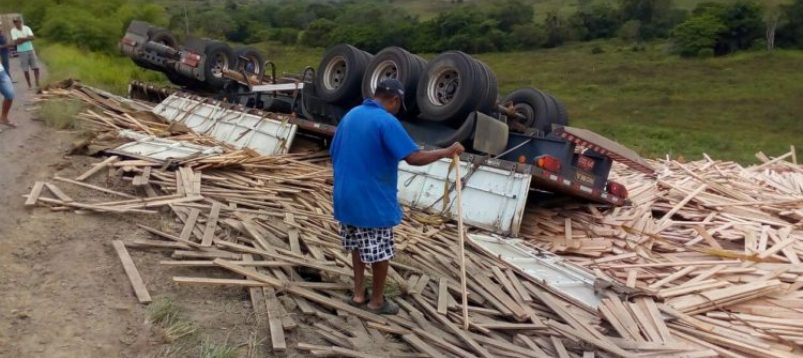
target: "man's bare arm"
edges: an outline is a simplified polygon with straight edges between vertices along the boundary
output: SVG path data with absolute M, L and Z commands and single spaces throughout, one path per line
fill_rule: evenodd
M 423 150 L 415 152 L 407 156 L 404 160 L 409 164 L 415 166 L 421 166 L 429 164 L 443 158 L 449 158 L 456 154 L 461 154 L 464 150 L 463 146 L 459 143 L 455 143 L 447 148 L 431 150 Z

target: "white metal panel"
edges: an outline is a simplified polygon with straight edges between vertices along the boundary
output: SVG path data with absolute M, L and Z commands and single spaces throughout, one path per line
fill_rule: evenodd
M 534 249 L 524 244 L 521 239 L 499 238 L 486 235 L 469 234 L 468 238 L 476 246 L 490 254 L 501 259 L 519 272 L 532 278 L 542 287 L 575 303 L 591 311 L 596 311 L 602 297 L 596 291 L 605 291 L 595 289 L 596 276 L 591 272 L 581 267 L 568 262 L 559 256 L 547 251 Z
M 506 171 L 481 165 L 463 184 L 463 219 L 467 224 L 502 234 L 517 235 L 521 224 L 531 179 L 530 175 Z M 454 183 L 454 172 L 449 174 L 450 160 L 443 159 L 425 166 L 411 166 L 404 162 L 400 162 L 398 186 L 399 199 L 402 204 L 433 213 L 440 213 L 443 208 L 443 196 L 448 174 L 448 181 Z M 452 216 L 456 216 L 456 193 L 453 189 L 449 194 L 449 205 L 447 209 Z M 465 178 L 470 171 L 471 164 L 460 161 L 461 171 Z
M 266 92 L 291 91 L 295 91 L 303 89 L 305 83 L 301 82 L 296 83 L 272 84 L 260 85 L 256 85 L 251 87 L 251 92 Z
M 145 157 L 160 161 L 172 160 L 179 160 L 202 156 L 214 155 L 223 153 L 223 148 L 203 146 L 190 143 L 144 135 L 139 133 L 127 130 L 120 131 L 120 136 L 126 138 L 132 139 L 135 141 L 124 144 L 114 149 L 115 153 L 128 154 L 137 157 Z
M 263 155 L 280 155 L 288 152 L 297 130 L 297 126 L 284 121 L 259 116 L 235 110 L 226 109 L 218 105 L 179 96 L 174 94 L 167 98 L 154 108 L 153 112 L 164 117 L 168 120 L 182 122 L 197 133 L 206 134 L 231 145 L 237 148 L 250 148 Z

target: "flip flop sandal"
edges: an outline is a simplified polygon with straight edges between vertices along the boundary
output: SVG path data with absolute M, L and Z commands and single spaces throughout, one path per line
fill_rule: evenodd
M 365 308 L 368 311 L 375 314 L 386 315 L 397 315 L 400 309 L 398 305 L 385 298 L 384 297 L 383 304 L 380 308 L 376 309 L 371 308 L 366 305 Z
M 352 295 L 344 299 L 345 302 L 353 307 L 362 308 L 370 301 L 369 296 L 370 298 L 369 292 L 366 288 L 364 296 L 364 301 L 360 303 L 354 301 L 354 296 Z

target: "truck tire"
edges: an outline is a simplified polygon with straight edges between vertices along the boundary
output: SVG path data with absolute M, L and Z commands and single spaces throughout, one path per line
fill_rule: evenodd
M 348 44 L 339 44 L 327 49 L 317 70 L 314 83 L 317 95 L 324 101 L 331 104 L 338 104 L 349 105 L 357 103 L 361 98 L 361 84 L 367 66 L 373 56 Z
M 552 95 L 548 95 L 553 102 L 556 113 L 556 117 L 552 123 L 558 124 L 564 126 L 568 126 L 569 124 L 568 112 L 562 102 Z
M 556 112 L 553 102 L 542 92 L 533 88 L 521 88 L 510 93 L 503 99 L 503 103 L 513 102 L 512 103 L 517 113 L 523 114 L 527 119 L 522 123 L 525 127 L 538 129 L 547 135 L 551 130 L 551 118 Z
M 259 76 L 266 71 L 264 67 L 265 62 L 264 57 L 255 49 L 250 47 L 246 47 L 235 50 L 234 53 L 236 60 L 236 70 L 240 72 L 244 69 L 249 74 Z
M 177 47 L 177 40 L 168 30 L 156 27 L 152 27 L 147 30 L 148 37 L 148 41 L 151 41 L 163 44 L 170 47 L 175 48 Z M 133 62 L 139 66 L 148 69 L 159 71 L 165 71 L 170 70 L 165 68 L 137 58 L 132 58 Z
M 398 80 L 403 84 L 405 92 L 405 105 L 407 109 L 407 114 L 414 115 L 418 115 L 415 93 L 420 78 L 426 64 L 426 60 L 399 47 L 387 47 L 376 54 L 368 65 L 365 71 L 362 82 L 362 94 L 364 98 L 373 96 L 377 84 L 383 80 L 390 79 L 394 79 Z
M 222 42 L 207 40 L 203 51 L 205 58 L 203 71 L 204 73 L 204 81 L 210 89 L 219 89 L 225 86 L 228 80 L 222 76 L 221 70 L 232 68 L 236 65 L 236 59 L 232 50 L 228 45 Z
M 168 30 L 160 28 L 152 28 L 148 30 L 149 40 L 154 42 L 161 43 L 165 45 L 173 48 L 177 48 L 178 44 L 176 39 Z
M 498 82 L 496 77 L 492 70 L 483 62 L 475 59 L 475 61 L 484 75 L 485 79 L 484 90 L 484 94 L 478 102 L 478 106 L 477 110 L 488 115 L 492 115 L 498 111 L 496 107 L 498 100 Z
M 419 118 L 429 121 L 438 122 L 446 122 L 452 125 L 458 125 L 464 121 L 468 114 L 479 108 L 478 101 L 479 97 L 484 95 L 485 75 L 481 73 L 480 66 L 467 54 L 457 51 L 451 51 L 440 54 L 428 63 L 419 81 L 416 93 L 416 100 L 420 113 Z

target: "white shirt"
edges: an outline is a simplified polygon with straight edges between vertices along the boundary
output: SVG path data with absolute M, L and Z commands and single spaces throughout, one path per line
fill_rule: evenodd
M 15 41 L 20 38 L 25 37 L 29 37 L 34 35 L 30 27 L 23 25 L 21 31 L 15 27 L 12 28 L 10 32 L 12 41 Z M 31 40 L 23 42 L 17 45 L 17 52 L 25 52 L 34 50 Z

